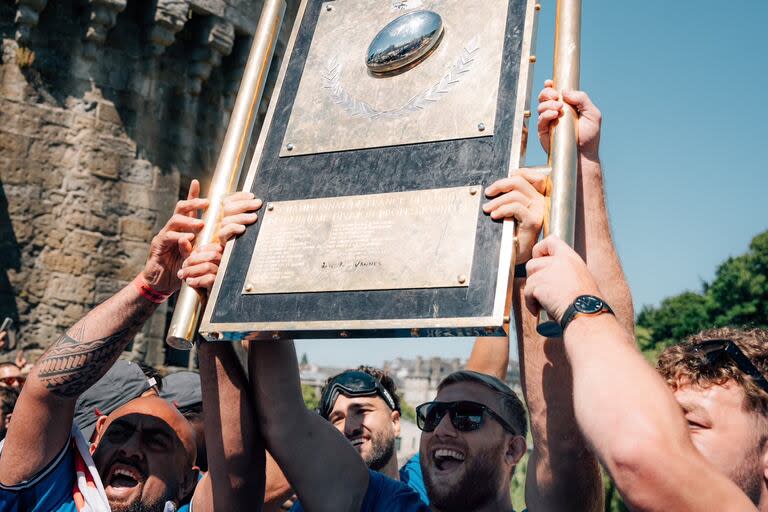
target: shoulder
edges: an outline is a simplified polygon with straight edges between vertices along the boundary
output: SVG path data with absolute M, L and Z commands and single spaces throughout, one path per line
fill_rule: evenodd
M 369 482 L 366 494 L 360 512 L 429 512 L 429 508 L 420 498 L 416 492 L 403 482 L 391 479 L 379 473 L 369 469 Z M 296 502 L 290 512 L 304 512 L 300 502 Z
M 72 491 L 75 479 L 74 450 L 72 443 L 68 443 L 49 465 L 27 480 L 18 484 L 7 486 L 0 484 L 0 510 L 7 510 L 11 511 L 20 510 L 66 510 L 65 506 L 73 501 Z
M 406 484 L 396 480 L 391 479 L 377 472 L 369 470 L 370 479 L 368 487 L 361 511 L 366 512 L 416 512 L 427 511 L 428 507 L 421 499 L 418 493 Z
M 420 455 L 417 453 L 409 459 L 400 470 L 399 474 L 401 482 L 405 483 L 416 492 L 424 503 L 429 504 L 429 500 L 422 474 L 420 462 Z

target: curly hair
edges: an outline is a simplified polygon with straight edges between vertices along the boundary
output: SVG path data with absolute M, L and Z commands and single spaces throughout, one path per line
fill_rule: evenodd
M 768 376 L 768 328 L 741 329 L 729 327 L 705 330 L 688 338 L 681 343 L 667 348 L 660 354 L 657 365 L 657 369 L 673 389 L 683 384 L 690 384 L 704 388 L 721 385 L 728 381 L 734 381 L 745 390 L 747 409 L 768 416 L 768 393 L 758 386 L 753 379 L 744 373 L 728 358 L 723 358 L 721 362 L 710 364 L 695 350 L 697 346 L 710 340 L 727 339 L 735 343 L 744 354 L 764 376 Z
M 340 375 L 352 371 L 360 371 L 372 376 L 382 385 L 392 398 L 396 411 L 401 411 L 400 397 L 397 393 L 397 387 L 391 376 L 386 372 L 378 368 L 364 365 L 360 365 L 359 367 L 352 369 L 348 369 L 328 378 L 321 389 L 320 397 L 324 395 L 331 381 Z

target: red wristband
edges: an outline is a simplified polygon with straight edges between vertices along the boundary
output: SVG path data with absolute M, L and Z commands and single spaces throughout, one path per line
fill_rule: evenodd
M 133 282 L 140 294 L 146 299 L 156 304 L 160 304 L 166 301 L 171 294 L 169 293 L 160 292 L 152 288 L 140 274 Z

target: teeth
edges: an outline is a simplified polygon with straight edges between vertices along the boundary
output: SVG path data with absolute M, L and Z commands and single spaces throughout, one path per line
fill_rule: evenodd
M 457 451 L 448 449 L 439 449 L 435 451 L 435 458 L 451 458 L 455 459 L 459 461 L 464 461 L 465 457 L 463 454 Z
M 125 476 L 134 480 L 138 481 L 139 479 L 138 475 L 134 472 L 125 469 L 119 468 L 114 471 L 114 475 L 120 475 Z

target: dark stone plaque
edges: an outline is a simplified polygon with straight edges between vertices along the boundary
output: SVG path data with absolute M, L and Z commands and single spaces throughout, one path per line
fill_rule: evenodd
M 529 57 L 535 28 L 534 1 L 509 0 L 506 5 L 506 24 L 500 60 L 499 81 L 484 90 L 473 87 L 467 91 L 455 90 L 450 93 L 476 94 L 480 104 L 491 90 L 496 97 L 492 134 L 482 135 L 483 126 L 471 137 L 359 149 L 286 155 L 285 138 L 318 21 L 324 10 L 336 3 L 308 0 L 302 5 L 289 49 L 291 54 L 282 67 L 275 103 L 271 105 L 251 165 L 245 187 L 267 203 L 311 200 L 465 187 L 482 189 L 520 166 L 524 148 L 526 115 L 532 70 Z M 288 293 L 249 293 L 246 289 L 250 267 L 257 269 L 260 262 L 252 257 L 260 235 L 261 220 L 227 248 L 219 276 L 205 313 L 200 331 L 219 339 L 254 339 L 328 337 L 363 337 L 472 335 L 498 335 L 504 332 L 513 241 L 512 224 L 493 221 L 480 210 L 481 201 L 476 201 L 472 215 L 476 223 L 470 276 L 453 286 L 404 288 L 401 282 L 389 289 L 330 291 L 300 291 L 293 285 Z M 451 34 L 451 16 L 440 13 L 439 3 L 433 8 L 447 20 L 441 46 Z M 497 1 L 460 2 L 468 9 L 481 9 Z M 392 12 L 390 19 L 376 19 L 380 28 L 403 12 Z M 405 72 L 418 72 L 418 66 Z M 316 129 L 323 130 L 322 119 Z

